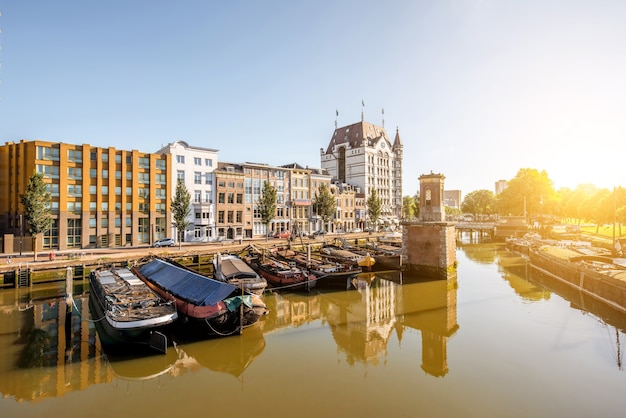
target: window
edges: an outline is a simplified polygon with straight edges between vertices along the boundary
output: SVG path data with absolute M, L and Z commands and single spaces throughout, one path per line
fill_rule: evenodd
M 103 171 L 102 169 L 102 178 L 104 179 L 108 179 L 108 170 L 104 169 Z
M 209 158 L 205 159 L 205 165 L 211 167 L 213 166 L 213 162 L 212 159 L 207 159 Z
M 195 190 L 194 193 L 194 203 L 201 203 L 201 191 L 199 190 Z
M 138 173 L 138 182 L 142 184 L 149 184 L 150 182 L 150 173 L 146 172 L 140 172 L 142 173 Z
M 37 165 L 37 169 L 38 173 L 40 173 L 44 174 L 44 177 L 54 179 L 59 179 L 59 167 L 57 166 L 43 165 Z
M 97 169 L 93 168 L 91 169 L 90 170 L 90 178 L 97 178 Z
M 56 184 L 47 183 L 46 186 L 48 191 L 51 195 L 53 197 L 58 197 L 59 195 L 59 185 L 58 183 Z
M 147 157 L 140 157 L 138 163 L 140 168 L 147 169 L 151 168 L 150 167 L 150 159 Z
M 243 195 L 240 193 L 239 192 L 236 196 L 236 203 L 238 204 L 242 204 L 243 202 Z
M 128 180 L 132 180 L 132 173 L 131 171 L 127 171 L 126 174 L 126 179 Z
M 156 194 L 156 198 L 159 199 L 165 199 L 166 197 L 166 190 L 164 189 L 157 189 L 155 190 Z
M 126 187 L 126 195 L 128 196 L 132 196 L 132 187 Z
M 115 179 L 121 180 L 120 179 L 122 178 L 121 171 L 117 170 L 115 172 Z
M 166 168 L 166 161 L 161 159 L 162 160 L 156 160 L 156 168 L 161 170 L 165 170 Z
M 185 181 L 184 180 L 185 176 L 185 172 L 182 170 L 177 170 L 177 179 Z
M 184 164 L 185 162 L 185 157 L 182 155 L 177 155 L 176 158 L 177 163 Z
M 108 226 L 108 218 L 106 217 L 102 217 L 101 220 L 101 225 L 103 228 L 107 228 Z
M 233 204 L 234 202 L 234 193 L 228 193 L 228 202 L 229 204 Z
M 202 163 L 202 159 L 198 157 L 194 157 L 194 165 L 201 165 Z
M 90 202 L 89 205 L 89 210 L 92 211 L 96 211 L 97 209 L 97 202 Z
M 102 202 L 101 206 L 101 210 L 104 211 L 108 211 L 108 202 Z
M 120 186 L 116 186 L 115 189 L 115 195 L 120 196 L 121 196 L 121 188 Z
M 59 149 L 57 148 L 53 148 L 41 146 L 37 146 L 37 159 L 42 160 L 59 161 Z
M 71 162 L 81 162 L 82 160 L 82 151 L 69 149 L 68 152 L 68 160 Z
M 212 185 L 212 174 L 210 173 L 205 173 L 205 184 L 210 185 Z
M 225 193 L 219 193 L 218 196 L 218 203 L 223 204 L 225 203 Z
M 236 214 L 236 221 L 237 223 L 241 223 L 243 219 L 243 216 L 242 211 L 237 211 Z
M 116 153 L 115 157 L 115 161 L 116 163 L 120 163 L 121 165 L 122 159 L 122 155 L 120 153 Z
M 82 185 L 70 184 L 68 186 L 68 196 L 73 197 L 81 197 L 82 195 Z
M 81 180 L 82 178 L 82 169 L 78 167 L 68 167 L 68 178 L 70 179 Z
M 96 219 L 95 217 L 90 217 L 89 220 L 89 227 L 94 228 L 97 226 Z
M 228 211 L 227 215 L 228 223 L 233 223 L 234 221 L 234 215 L 233 211 Z
M 194 184 L 201 184 L 202 181 L 201 180 L 202 174 L 199 172 L 194 172 Z
M 101 189 L 101 193 L 104 195 L 108 195 L 108 186 L 102 186 Z
M 103 153 L 102 156 L 102 162 L 108 162 L 109 160 L 108 156 L 109 157 L 108 153 Z
M 225 215 L 224 211 L 218 211 L 218 223 L 224 223 L 224 215 Z
M 166 175 L 164 174 L 156 174 L 156 184 L 160 184 L 162 185 L 166 184 Z
M 80 202 L 74 202 L 70 201 L 68 202 L 67 203 L 67 211 L 70 213 L 77 213 L 77 214 L 81 213 L 82 209 L 82 203 Z

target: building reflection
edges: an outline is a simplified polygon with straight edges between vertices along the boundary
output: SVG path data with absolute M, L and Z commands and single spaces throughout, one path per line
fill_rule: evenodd
M 297 328 L 315 321 L 326 322 L 339 351 L 344 353 L 347 364 L 361 363 L 378 365 L 385 360 L 388 345 L 395 332 L 400 341 L 407 329 L 419 331 L 422 336 L 421 369 L 433 376 L 443 376 L 448 372 L 446 349 L 447 341 L 458 328 L 456 320 L 456 279 L 425 281 L 403 277 L 400 272 L 364 273 L 351 281 L 352 290 L 312 294 L 292 293 L 269 295 L 266 299 L 270 312 L 260 323 L 247 329 L 241 336 L 174 345 L 167 354 L 137 358 L 120 358 L 110 353 L 104 353 L 98 337 L 96 325 L 89 315 L 89 295 L 78 290 L 69 310 L 61 288 L 41 293 L 32 289 L 0 290 L 0 349 L 3 353 L 0 362 L 0 392 L 19 401 L 36 401 L 50 397 L 60 397 L 73 391 L 81 391 L 91 385 L 111 382 L 117 379 L 142 380 L 176 376 L 200 370 L 209 370 L 230 375 L 241 381 L 245 371 L 265 350 L 265 335 L 287 328 Z

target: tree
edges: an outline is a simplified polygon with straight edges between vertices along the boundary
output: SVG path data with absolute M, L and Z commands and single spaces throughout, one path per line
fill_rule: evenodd
M 532 216 L 554 214 L 558 206 L 558 197 L 553 187 L 553 182 L 549 178 L 547 172 L 544 170 L 540 172 L 536 169 L 524 168 L 519 170 L 515 178 L 507 182 L 507 187 L 497 197 L 497 212 L 502 215 L 515 215 L 519 216 L 523 215 Z
M 414 198 L 410 196 L 403 196 L 402 213 L 402 217 L 407 220 L 410 220 L 416 217 L 416 214 L 418 207 Z
M 191 211 L 190 202 L 190 195 L 182 179 L 178 178 L 174 199 L 172 200 L 171 207 L 173 218 L 173 223 L 177 230 L 178 240 L 180 249 L 182 245 L 182 235 L 191 223 L 189 220 L 189 216 Z
M 462 212 L 466 213 L 470 213 L 477 216 L 479 218 L 485 215 L 490 215 L 495 213 L 495 202 L 496 202 L 494 193 L 489 190 L 484 189 L 480 190 L 474 191 L 464 197 L 461 207 Z
M 276 213 L 277 193 L 276 188 L 270 185 L 269 181 L 265 181 L 261 196 L 257 199 L 257 207 L 260 214 L 262 223 L 266 226 L 266 242 L 268 238 L 267 234 L 269 230 L 269 225 L 274 218 Z
M 37 261 L 37 235 L 49 231 L 52 225 L 51 208 L 51 194 L 43 180 L 44 176 L 43 173 L 33 172 L 33 175 L 29 178 L 25 194 L 21 198 L 21 202 L 24 207 L 25 213 L 25 220 L 28 226 L 28 231 L 33 240 L 34 261 Z
M 382 201 L 378 196 L 376 190 L 372 187 L 370 196 L 367 200 L 366 204 L 370 220 L 374 225 L 377 231 L 377 224 L 382 212 Z
M 316 214 L 321 217 L 323 225 L 328 225 L 329 222 L 335 214 L 336 210 L 336 201 L 330 192 L 328 186 L 325 184 L 321 184 L 315 194 L 313 202 L 313 209 Z

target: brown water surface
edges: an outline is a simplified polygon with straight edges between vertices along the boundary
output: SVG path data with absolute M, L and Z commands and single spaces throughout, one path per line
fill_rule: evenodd
M 363 274 L 354 281 L 336 284 L 334 290 L 320 286 L 310 293 L 266 294 L 264 298 L 271 311 L 260 323 L 244 331 L 244 335 L 175 345 L 166 354 L 121 360 L 103 353 L 89 310 L 87 286 L 75 285 L 71 327 L 66 328 L 63 283 L 27 289 L 0 290 L 0 412 L 2 417 L 79 417 L 147 416 L 156 417 L 201 416 L 347 416 L 525 417 L 530 416 L 622 416 L 626 406 L 626 375 L 621 364 L 626 316 L 532 270 L 525 259 L 494 244 L 461 245 L 457 251 L 459 263 L 457 277 L 444 280 L 411 278 L 396 272 Z

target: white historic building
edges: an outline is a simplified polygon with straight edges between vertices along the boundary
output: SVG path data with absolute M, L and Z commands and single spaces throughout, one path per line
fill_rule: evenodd
M 190 225 L 184 233 L 184 242 L 197 241 L 204 242 L 213 240 L 216 236 L 215 223 L 215 188 L 213 171 L 218 167 L 218 150 L 214 149 L 192 146 L 183 141 L 176 141 L 165 146 L 159 150 L 157 154 L 172 154 L 172 171 L 171 176 L 173 197 L 175 195 L 176 185 L 179 178 L 183 180 L 186 187 L 191 196 L 191 209 L 189 219 Z M 179 239 L 173 227 L 171 236 Z
M 375 189 L 382 203 L 382 209 L 381 220 L 386 221 L 396 220 L 401 217 L 402 199 L 402 169 L 403 147 L 398 130 L 392 143 L 384 128 L 361 120 L 363 121 L 336 129 L 326 150 L 320 148 L 321 168 L 338 181 L 360 187 L 367 200 L 371 194 L 371 190 Z

